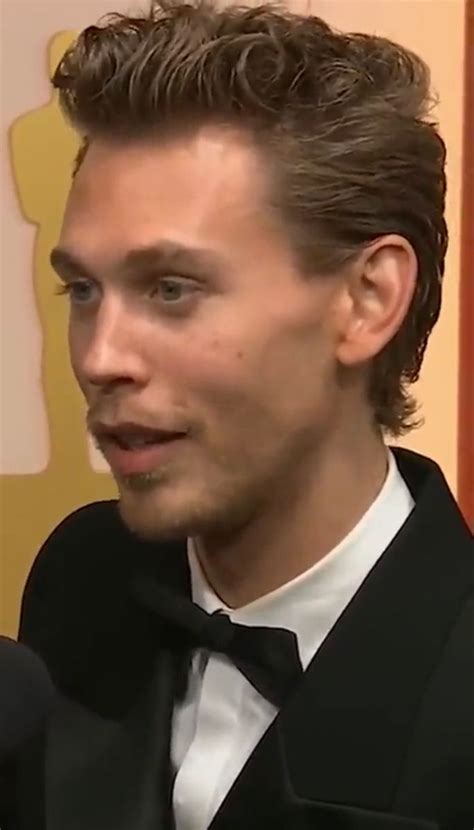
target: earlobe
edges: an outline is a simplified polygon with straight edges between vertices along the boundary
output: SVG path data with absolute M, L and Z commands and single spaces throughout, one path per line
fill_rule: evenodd
M 343 366 L 354 366 L 362 364 L 374 358 L 395 336 L 401 327 L 409 310 L 415 290 L 417 271 L 417 262 L 416 255 L 410 243 L 405 239 L 397 235 L 389 235 L 379 239 L 363 251 L 355 263 L 347 284 L 347 299 L 345 325 L 337 350 L 337 357 Z

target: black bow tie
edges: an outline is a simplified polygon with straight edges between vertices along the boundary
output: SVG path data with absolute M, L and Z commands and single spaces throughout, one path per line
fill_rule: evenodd
M 303 671 L 298 651 L 296 635 L 291 631 L 281 628 L 250 626 L 233 623 L 225 613 L 218 612 L 209 614 L 187 598 L 148 581 L 144 578 L 138 578 L 135 583 L 135 591 L 141 602 L 166 624 L 163 630 L 184 637 L 189 648 L 199 648 L 226 655 L 262 696 L 280 709 L 301 678 Z

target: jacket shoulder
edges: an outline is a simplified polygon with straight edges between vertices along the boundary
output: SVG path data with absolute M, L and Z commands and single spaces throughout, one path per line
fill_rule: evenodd
M 152 663 L 152 638 L 148 614 L 140 608 L 133 591 L 133 575 L 144 560 L 158 562 L 162 548 L 161 544 L 143 542 L 130 531 L 122 521 L 115 501 L 88 504 L 68 516 L 54 529 L 39 551 L 28 578 L 24 592 L 21 611 L 19 638 L 43 659 L 56 686 L 62 694 L 98 711 L 117 714 L 125 710 L 142 688 Z
M 109 528 L 120 523 L 117 500 L 105 500 L 90 503 L 83 505 L 70 513 L 53 529 L 43 544 L 37 558 L 41 556 L 43 552 L 54 549 L 58 542 L 72 541 L 79 533 L 83 538 L 84 534 L 88 536 L 101 533 L 105 528 Z
M 120 518 L 115 500 L 90 503 L 81 507 L 65 517 L 44 542 L 35 558 L 24 588 L 20 618 L 20 638 L 35 647 L 41 627 L 59 627 L 74 612 L 86 620 L 88 612 L 100 603 L 107 591 L 107 586 L 112 589 L 122 581 L 125 565 L 131 558 L 130 553 L 133 537 Z
M 409 749 L 395 800 L 400 811 L 421 804 L 431 804 L 438 820 L 442 821 L 442 826 L 469 828 L 474 827 L 474 792 L 472 788 L 474 777 L 474 718 L 472 704 L 474 697 L 474 664 L 472 648 L 472 633 L 474 629 L 474 597 L 470 591 L 449 633 L 438 661 L 431 675 L 419 708 Z
M 27 603 L 31 593 L 41 589 L 43 581 L 52 579 L 54 574 L 58 579 L 67 560 L 68 570 L 73 566 L 75 558 L 80 555 L 83 567 L 92 554 L 97 556 L 96 546 L 103 542 L 112 534 L 116 537 L 122 529 L 115 500 L 92 503 L 82 506 L 65 517 L 53 530 L 42 545 L 34 560 L 24 589 L 23 604 Z

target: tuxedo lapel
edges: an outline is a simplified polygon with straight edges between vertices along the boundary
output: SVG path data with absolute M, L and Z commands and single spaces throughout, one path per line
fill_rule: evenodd
M 50 830 L 166 830 L 173 827 L 170 803 L 171 777 L 169 748 L 173 706 L 182 686 L 187 657 L 168 640 L 165 644 L 158 621 L 141 605 L 133 590 L 138 575 L 182 591 L 190 588 L 185 541 L 157 545 L 138 540 L 123 526 L 113 503 L 98 503 L 78 512 L 57 529 L 40 554 L 26 589 L 21 626 L 22 639 L 45 659 L 59 693 L 60 701 L 36 753 L 44 759 L 44 784 L 38 785 L 38 766 L 32 769 L 30 750 L 19 763 L 21 827 Z M 33 800 L 21 795 L 33 787 L 39 791 Z
M 159 582 L 181 592 L 189 590 L 189 574 L 185 546 L 182 542 L 155 547 L 128 539 L 130 567 L 126 572 L 122 587 L 125 612 L 107 615 L 107 644 L 100 641 L 101 628 L 96 623 L 94 627 L 99 639 L 92 651 L 86 691 L 63 695 L 49 727 L 45 747 L 45 805 L 47 830 L 150 830 L 172 830 L 170 740 L 173 707 L 182 686 L 188 656 L 167 639 L 165 646 L 159 622 L 141 604 L 135 588 L 138 578 Z M 91 688 L 95 683 L 102 684 L 102 688 Z
M 170 727 L 175 691 L 175 681 L 178 657 L 163 651 L 157 655 L 151 680 L 141 696 L 126 716 L 118 720 L 108 718 L 72 700 L 63 699 L 55 714 L 48 733 L 46 745 L 46 830 L 126 830 L 153 830 L 171 828 L 169 801 L 170 785 L 169 754 Z
M 242 828 L 246 830 L 262 830 L 266 828 L 277 830 L 439 830 L 438 825 L 430 821 L 392 815 L 384 811 L 368 809 L 354 805 L 330 802 L 322 799 L 302 797 L 294 788 L 292 777 L 288 769 L 284 730 L 277 718 L 227 797 L 210 826 L 209 830 L 236 830 Z M 313 754 L 318 750 L 313 747 Z
M 363 583 L 310 664 L 298 689 L 264 736 L 223 803 L 211 826 L 212 830 L 268 826 L 290 829 L 321 826 L 325 828 L 392 827 L 387 819 L 423 691 L 472 579 L 472 542 L 450 492 L 435 465 L 426 466 L 413 461 L 408 453 L 397 451 L 397 461 L 417 504 L 409 519 Z M 422 822 L 413 827 L 431 826 Z M 372 814 L 375 824 L 367 823 Z

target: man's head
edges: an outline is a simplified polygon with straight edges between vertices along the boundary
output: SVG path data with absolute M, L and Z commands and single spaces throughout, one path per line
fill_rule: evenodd
M 399 435 L 411 425 L 415 406 L 406 389 L 418 376 L 428 336 L 438 316 L 447 237 L 444 219 L 444 144 L 428 121 L 428 71 L 418 58 L 383 38 L 336 34 L 320 19 L 300 17 L 271 7 L 222 9 L 159 3 L 146 18 L 110 17 L 102 28 L 89 27 L 63 59 L 54 77 L 63 108 L 84 139 L 54 264 L 72 292 L 70 344 L 73 367 L 90 407 L 90 424 L 108 456 L 120 485 L 123 516 L 144 535 L 197 533 L 248 521 L 277 489 L 305 487 L 322 449 L 380 428 Z M 125 423 L 187 435 L 157 450 L 122 450 L 113 444 L 158 436 Z M 120 424 L 124 428 L 109 441 L 106 428 Z

